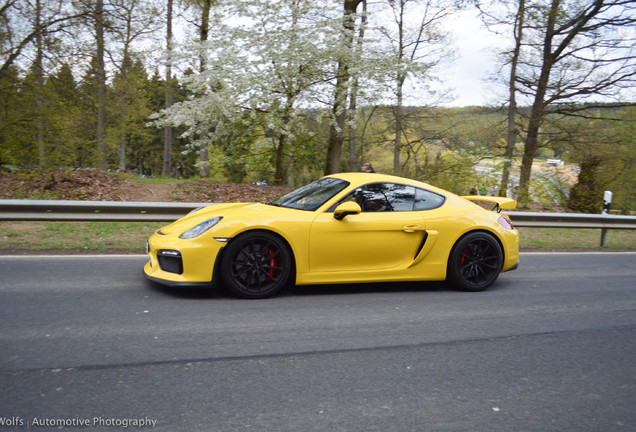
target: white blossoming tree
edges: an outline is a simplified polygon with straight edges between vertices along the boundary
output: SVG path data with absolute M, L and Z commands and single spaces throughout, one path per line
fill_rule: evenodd
M 217 8 L 215 24 L 208 40 L 202 44 L 191 44 L 178 50 L 183 60 L 205 56 L 206 70 L 184 77 L 184 83 L 192 95 L 188 100 L 178 103 L 163 111 L 157 120 L 158 124 L 184 127 L 193 150 L 203 145 L 220 145 L 230 136 L 235 136 L 237 125 L 249 129 L 260 150 L 264 146 L 271 151 L 275 184 L 281 184 L 285 176 L 286 162 L 292 143 L 300 141 L 299 137 L 307 137 L 307 108 L 319 100 L 331 75 L 330 71 L 332 54 L 330 38 L 335 36 L 327 1 L 320 2 L 305 0 L 272 2 L 264 0 L 239 0 L 227 5 L 227 9 Z

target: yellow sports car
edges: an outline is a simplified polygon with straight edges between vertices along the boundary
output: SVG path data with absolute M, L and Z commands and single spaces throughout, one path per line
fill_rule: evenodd
M 239 203 L 217 204 L 199 209 L 155 232 L 148 241 L 149 262 L 143 267 L 146 278 L 170 286 L 222 285 L 238 296 L 246 298 L 265 298 L 273 295 L 286 286 L 291 285 L 393 281 L 448 281 L 457 288 L 469 291 L 481 291 L 492 285 L 501 273 L 516 268 L 519 256 L 519 234 L 506 215 L 485 209 L 470 200 L 488 200 L 498 209 L 513 210 L 517 201 L 505 198 L 476 196 L 462 197 L 424 183 L 394 176 L 362 173 L 344 173 L 327 176 L 268 203 Z

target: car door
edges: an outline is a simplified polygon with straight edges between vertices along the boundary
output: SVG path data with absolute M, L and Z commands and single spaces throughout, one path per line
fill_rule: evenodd
M 309 258 L 311 272 L 327 272 L 360 271 L 388 269 L 405 265 L 413 260 L 421 245 L 425 231 L 425 221 L 419 212 L 413 211 L 415 190 L 412 186 L 390 183 L 374 183 L 356 189 L 327 211 L 317 216 L 311 227 Z M 347 201 L 356 201 L 363 211 L 359 214 L 349 215 L 341 220 L 335 220 L 333 211 L 336 206 Z

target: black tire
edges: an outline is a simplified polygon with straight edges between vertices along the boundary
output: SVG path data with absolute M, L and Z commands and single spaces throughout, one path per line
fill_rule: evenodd
M 266 298 L 274 295 L 289 283 L 293 266 L 290 252 L 286 244 L 278 237 L 270 233 L 258 231 L 260 232 L 249 232 L 234 239 L 226 247 L 221 266 L 222 279 L 226 287 L 234 294 L 242 298 L 257 299 Z
M 483 232 L 474 232 L 466 235 L 457 242 L 453 248 L 450 255 L 448 265 L 447 278 L 450 283 L 460 290 L 476 292 L 485 290 L 495 282 L 501 271 L 503 264 L 503 251 L 498 241 L 490 234 Z

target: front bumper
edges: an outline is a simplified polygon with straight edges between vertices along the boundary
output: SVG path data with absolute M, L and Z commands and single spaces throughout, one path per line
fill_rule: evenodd
M 155 233 L 148 239 L 147 251 L 149 260 L 144 267 L 144 274 L 148 280 L 170 286 L 205 286 L 213 283 L 217 262 L 225 243 L 219 242 L 211 237 L 204 236 L 194 239 L 180 239 L 175 235 L 162 235 Z
M 173 288 L 206 288 L 213 287 L 215 283 L 211 282 L 175 282 L 163 279 L 156 278 L 149 276 L 144 270 L 144 275 L 146 279 L 152 282 Z

